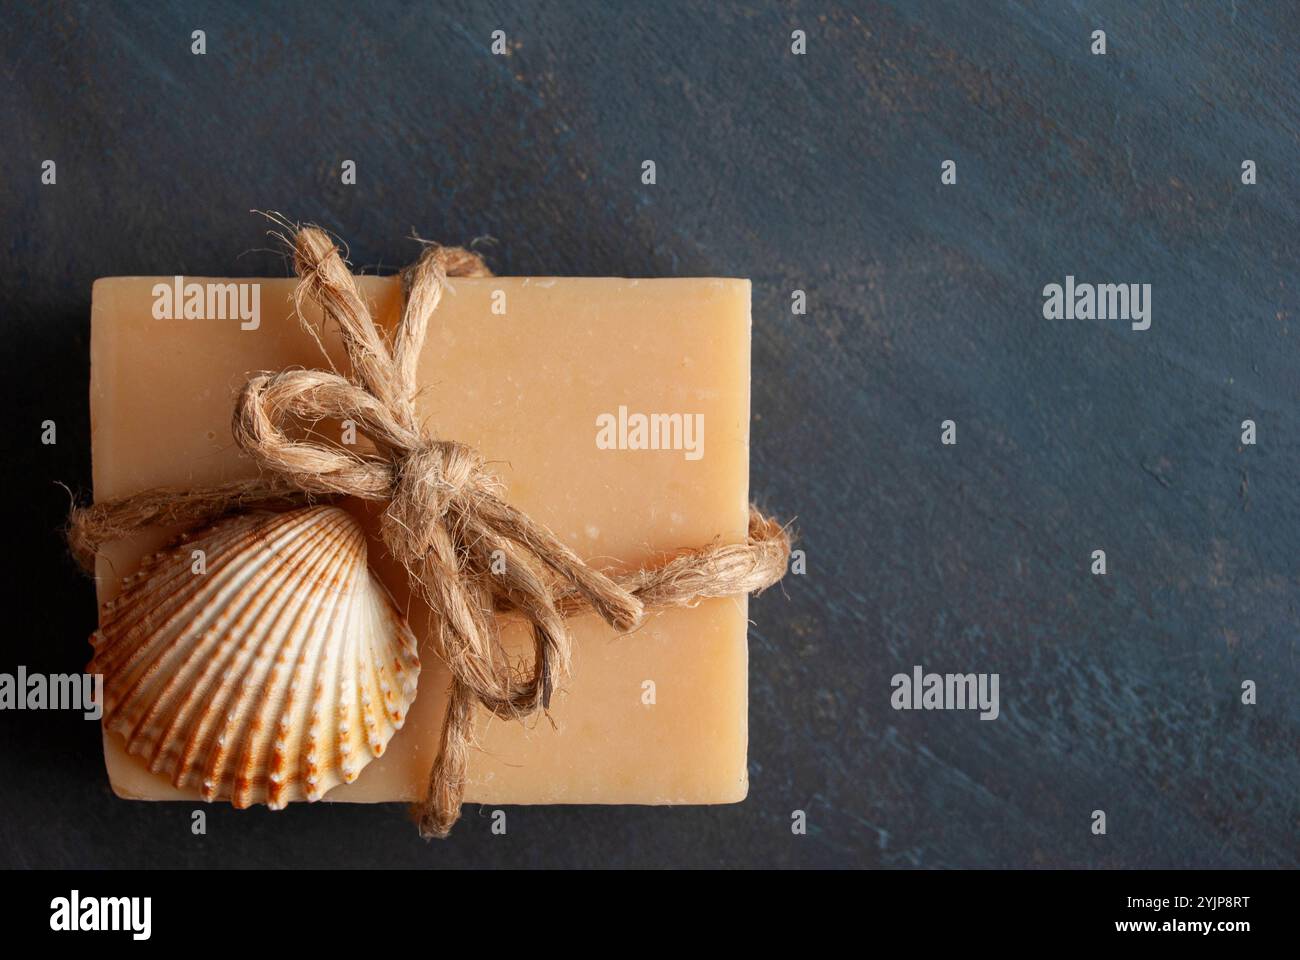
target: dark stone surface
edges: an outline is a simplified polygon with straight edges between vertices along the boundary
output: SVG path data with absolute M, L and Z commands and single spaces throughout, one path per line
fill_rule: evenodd
M 753 604 L 750 800 L 727 808 L 515 808 L 504 839 L 474 807 L 449 842 L 423 845 L 397 809 L 318 805 L 277 814 L 210 809 L 208 837 L 191 837 L 188 806 L 133 804 L 110 797 L 95 726 L 68 714 L 0 713 L 0 862 L 13 865 L 497 865 L 1228 866 L 1300 864 L 1300 529 L 1297 316 L 1300 15 L 1294 3 L 1033 5 L 950 3 L 767 6 L 470 3 L 405 5 L 85 4 L 9 5 L 0 23 L 4 336 L 7 616 L 0 670 L 74 671 L 85 664 L 95 604 L 57 540 L 67 492 L 89 490 L 88 315 L 92 280 L 118 274 L 284 275 L 251 208 L 279 210 L 341 231 L 357 265 L 390 268 L 412 258 L 409 229 L 452 241 L 490 234 L 498 273 L 661 276 L 750 275 L 754 285 L 753 495 L 798 521 L 810 571 Z M 1002 717 L 892 711 L 889 677 L 918 663 L 931 670 L 999 672 Z M 1153 325 L 1041 319 L 1041 289 L 1069 273 L 1087 281 L 1153 283 Z M 501 27 L 517 45 L 509 58 L 489 55 L 489 33 Z M 809 316 L 791 317 L 790 290 L 809 291 Z M 1089 553 L 1106 548 L 1110 575 L 1090 576 Z M 1259 422 L 1259 446 L 1239 445 L 1244 418 Z M 808 56 L 790 55 L 791 29 L 809 32 Z M 342 159 L 358 161 L 357 186 L 337 183 Z M 1108 31 L 1109 55 L 1088 54 L 1094 28 Z M 958 161 L 958 185 L 940 186 L 941 160 Z M 792 809 L 808 811 L 809 835 L 791 836 Z M 940 446 L 939 423 L 957 421 L 958 446 Z M 641 160 L 657 160 L 659 184 L 639 184 Z M 1259 185 L 1240 184 L 1241 160 L 1258 162 Z M 207 30 L 207 56 L 188 52 L 193 28 Z M 58 161 L 57 186 L 39 184 L 42 160 Z M 58 421 L 58 445 L 39 444 L 43 419 Z M 1107 811 L 1108 836 L 1090 834 L 1090 811 Z M 1244 679 L 1258 683 L 1258 705 L 1240 704 Z

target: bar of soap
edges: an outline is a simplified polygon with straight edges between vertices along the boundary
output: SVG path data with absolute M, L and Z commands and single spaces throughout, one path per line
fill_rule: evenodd
M 454 280 L 434 316 L 421 358 L 419 409 L 433 435 L 474 444 L 505 484 L 509 500 L 549 527 L 582 557 L 608 571 L 633 568 L 680 547 L 744 541 L 747 529 L 750 312 L 750 282 L 731 279 L 488 278 Z M 747 793 L 747 598 L 705 600 L 693 608 L 652 612 L 638 631 L 622 637 L 590 613 L 573 619 L 574 673 L 553 699 L 551 715 L 524 726 L 479 713 L 465 799 L 496 804 L 563 803 L 705 804 L 740 801 Z M 204 484 L 255 474 L 233 443 L 229 427 L 234 399 L 251 372 L 323 365 L 318 347 L 292 314 L 293 279 L 237 281 L 260 284 L 259 319 L 155 319 L 155 288 L 173 278 L 108 278 L 97 281 L 93 292 L 91 393 L 94 493 L 104 500 L 159 485 Z M 449 676 L 430 645 L 427 619 L 375 534 L 378 504 L 346 504 L 371 529 L 370 559 L 422 641 L 419 692 L 403 729 L 357 779 L 326 794 L 333 801 L 411 801 L 422 797 L 439 740 Z M 197 798 L 147 770 L 115 734 L 104 734 L 105 758 L 113 789 L 121 797 L 159 800 Z M 99 601 L 116 595 L 121 578 L 177 531 L 159 529 L 107 546 L 96 559 Z M 681 436 L 680 449 L 634 449 L 636 414 L 702 414 L 703 437 Z M 358 278 L 376 320 L 391 329 L 401 306 L 396 278 Z M 333 328 L 324 339 L 336 366 L 347 367 Z M 507 641 L 526 650 L 527 637 L 520 625 L 506 622 Z M 199 284 L 236 282 L 185 278 Z

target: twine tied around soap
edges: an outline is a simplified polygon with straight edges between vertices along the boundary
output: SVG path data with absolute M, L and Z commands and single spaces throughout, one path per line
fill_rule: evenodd
M 291 244 L 299 282 L 293 295 L 300 320 L 326 353 L 319 331 L 307 318 L 302 305 L 313 301 L 341 333 L 351 372 L 297 369 L 253 375 L 238 396 L 231 425 L 236 444 L 260 467 L 261 476 L 198 488 L 160 488 L 71 510 L 66 534 L 73 554 L 88 571 L 100 546 L 150 526 L 206 523 L 233 512 L 294 506 L 323 497 L 347 496 L 388 503 L 381 520 L 381 539 L 410 576 L 415 592 L 430 608 L 437 652 L 449 668 L 452 686 L 439 749 L 417 817 L 422 837 L 445 837 L 460 815 L 476 704 L 502 718 L 524 720 L 548 709 L 553 692 L 569 673 L 572 645 L 565 618 L 589 609 L 620 632 L 636 628 L 648 608 L 689 606 L 701 599 L 760 592 L 782 578 L 791 546 L 784 526 L 751 505 L 746 543 L 684 549 L 663 562 L 613 577 L 590 567 L 548 529 L 505 501 L 501 483 L 471 446 L 432 437 L 416 417 L 417 366 L 426 331 L 451 278 L 493 276 L 480 256 L 471 250 L 428 243 L 418 261 L 401 271 L 404 309 L 391 340 L 378 329 L 337 247 L 319 227 L 296 228 Z M 352 420 L 374 445 L 374 452 L 361 452 L 289 435 L 324 419 Z M 534 653 L 530 669 L 510 666 L 494 615 L 515 611 L 531 625 Z

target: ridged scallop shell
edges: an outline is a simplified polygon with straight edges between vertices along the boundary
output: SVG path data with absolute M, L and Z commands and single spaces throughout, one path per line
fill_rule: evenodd
M 309 507 L 276 514 L 246 514 L 227 519 L 146 560 L 138 573 L 124 580 L 121 596 L 104 604 L 89 672 L 104 674 L 104 726 L 125 738 L 128 750 L 179 787 L 197 787 L 206 800 L 229 799 L 239 808 L 263 802 L 275 810 L 294 800 L 317 800 L 338 783 L 352 782 L 373 757 L 380 757 L 414 700 L 420 666 L 415 638 L 385 588 L 368 569 L 365 534 L 350 515 L 336 507 Z M 205 551 L 207 572 L 196 574 L 192 569 L 194 549 Z

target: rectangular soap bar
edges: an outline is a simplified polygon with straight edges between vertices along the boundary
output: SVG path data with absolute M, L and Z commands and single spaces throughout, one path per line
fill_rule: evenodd
M 608 571 L 632 568 L 677 548 L 745 540 L 747 526 L 750 315 L 750 282 L 725 279 L 486 278 L 453 280 L 433 319 L 421 359 L 419 410 L 433 435 L 469 443 L 482 452 L 506 486 L 508 499 L 546 525 L 581 556 Z M 574 673 L 552 701 L 551 722 L 511 723 L 480 712 L 465 799 L 472 802 L 689 804 L 737 802 L 747 793 L 747 600 L 743 595 L 650 614 L 639 631 L 622 637 L 591 614 L 573 618 Z M 293 366 L 322 367 L 320 350 L 292 313 L 293 279 L 183 282 L 258 284 L 258 319 L 155 319 L 155 284 L 174 285 L 174 278 L 108 278 L 97 281 L 93 292 L 91 398 L 95 497 L 105 500 L 160 485 L 201 484 L 254 475 L 232 440 L 229 426 L 235 398 L 250 373 Z M 427 619 L 373 533 L 376 505 L 348 504 L 371 527 L 371 561 L 420 636 L 423 667 L 416 702 L 383 756 L 325 798 L 341 801 L 411 801 L 423 796 L 446 704 L 447 673 L 429 645 Z M 619 423 L 622 416 L 657 413 L 703 414 L 704 430 L 696 449 L 601 449 L 597 423 Z M 105 759 L 117 795 L 139 799 L 192 799 L 125 753 L 120 737 L 105 733 Z M 115 596 L 122 576 L 177 531 L 154 530 L 104 548 L 96 560 L 99 601 Z M 358 281 L 376 319 L 391 330 L 401 305 L 397 279 L 367 277 Z M 324 340 L 337 366 L 347 368 L 333 329 Z M 524 647 L 523 628 L 507 626 L 508 641 Z

